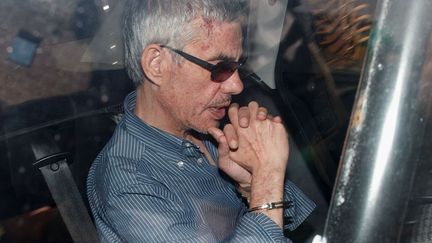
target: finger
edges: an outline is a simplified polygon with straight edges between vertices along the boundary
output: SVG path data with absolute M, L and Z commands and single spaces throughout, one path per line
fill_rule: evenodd
M 216 140 L 216 142 L 220 143 L 222 141 L 220 141 L 224 136 L 225 138 L 225 133 L 224 135 L 223 131 L 216 127 L 212 127 L 208 129 L 208 133 Z
M 239 110 L 239 105 L 236 103 L 232 103 L 229 108 L 228 111 L 228 115 L 230 122 L 234 127 L 234 128 L 238 128 L 239 122 L 238 114 Z
M 257 119 L 262 121 L 266 119 L 270 116 L 272 116 L 268 114 L 268 110 L 264 107 L 259 107 L 258 110 Z
M 248 107 L 244 106 L 245 107 L 240 107 L 238 111 L 239 126 L 243 128 L 247 128 L 249 126 L 250 116 L 250 112 Z
M 235 150 L 238 149 L 238 137 L 236 132 L 232 124 L 227 124 L 224 128 L 223 132 L 225 136 L 228 143 L 229 147 L 231 150 Z
M 272 120 L 273 122 L 282 123 L 282 118 L 280 116 L 277 116 L 273 117 L 269 120 Z
M 251 118 L 252 117 L 257 117 L 258 110 L 259 106 L 257 102 L 255 101 L 251 101 L 248 105 L 249 110 Z
M 230 149 L 228 144 L 226 136 L 225 136 L 223 131 L 215 127 L 213 127 L 208 129 L 208 133 L 218 142 L 218 149 L 219 157 L 228 156 L 229 154 Z

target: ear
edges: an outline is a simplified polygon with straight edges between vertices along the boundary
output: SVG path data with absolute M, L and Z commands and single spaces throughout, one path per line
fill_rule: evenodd
M 160 85 L 163 79 L 164 73 L 164 57 L 162 49 L 159 45 L 153 44 L 149 44 L 151 45 L 146 46 L 141 57 L 141 65 L 146 77 L 153 83 L 157 85 Z

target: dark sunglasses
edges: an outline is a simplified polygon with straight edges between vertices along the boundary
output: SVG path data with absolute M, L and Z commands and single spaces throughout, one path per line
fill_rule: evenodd
M 226 80 L 232 76 L 245 62 L 246 58 L 241 59 L 239 62 L 231 61 L 222 61 L 216 64 L 212 64 L 208 62 L 186 53 L 180 50 L 164 45 L 160 45 L 160 47 L 168 49 L 178 54 L 187 60 L 211 72 L 211 80 L 217 82 L 222 82 Z

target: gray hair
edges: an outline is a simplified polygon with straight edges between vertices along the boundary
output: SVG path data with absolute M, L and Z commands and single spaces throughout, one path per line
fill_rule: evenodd
M 241 22 L 242 17 L 246 16 L 247 0 L 128 0 L 126 4 L 123 16 L 123 37 L 125 49 L 125 63 L 126 69 L 130 77 L 137 87 L 144 80 L 145 76 L 141 66 L 141 56 L 145 47 L 150 44 L 158 44 L 169 45 L 175 48 L 181 49 L 196 36 L 190 22 L 199 17 L 221 22 Z

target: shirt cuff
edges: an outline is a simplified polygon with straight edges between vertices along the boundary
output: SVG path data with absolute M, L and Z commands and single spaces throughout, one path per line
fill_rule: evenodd
M 283 231 L 276 223 L 267 216 L 265 214 L 252 212 L 247 212 L 242 219 L 243 220 L 248 223 L 257 224 L 263 229 L 263 234 L 266 234 L 270 239 L 271 237 L 272 242 L 291 242 L 289 239 L 284 236 Z
M 285 183 L 284 198 L 285 201 L 291 201 L 294 206 L 284 209 L 284 229 L 288 229 L 288 230 L 292 231 L 298 227 L 310 214 L 314 209 L 316 207 L 315 203 L 310 200 L 301 190 L 290 181 L 287 180 Z

